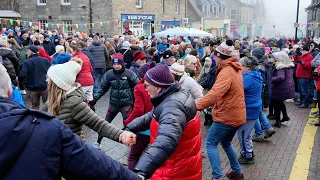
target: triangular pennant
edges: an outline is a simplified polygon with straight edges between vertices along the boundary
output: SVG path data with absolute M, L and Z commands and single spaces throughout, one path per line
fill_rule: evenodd
M 132 24 L 136 23 L 134 22 L 136 21 L 132 20 Z
M 51 27 L 54 28 L 54 24 L 51 24 Z
M 119 24 L 120 20 L 120 18 L 118 21 Z
M 18 25 L 19 27 L 20 25 L 21 20 L 20 22 L 20 20 L 16 20 L 16 22 Z
M 200 30 L 202 30 L 202 27 L 200 27 Z
M 273 28 L 276 28 L 276 25 L 273 25 Z
M 260 29 L 264 28 L 262 27 L 264 26 L 260 26 Z
M 48 23 L 45 23 L 45 27 L 48 28 Z
M 6 25 L 7 22 L 7 19 L 3 19 L 3 21 Z
M 155 27 L 155 24 L 152 24 L 152 27 Z
M 74 24 L 70 24 L 70 27 L 73 28 L 74 26 Z
M 32 26 L 32 22 L 29 22 L 29 26 L 31 27 Z
M 60 29 L 60 24 L 56 24 L 58 29 L 59 27 Z
M 101 27 L 103 23 L 104 22 L 100 22 Z
M 70 24 L 65 24 L 65 26 L 68 30 L 69 25 Z
M 13 25 L 13 20 L 11 19 L 9 20 L 11 25 Z
M 86 29 L 87 24 L 84 24 L 84 25 Z
M 110 21 L 107 21 L 107 24 L 110 25 Z
M 91 27 L 95 27 L 95 24 L 94 23 L 90 24 L 93 26 Z
M 75 24 L 76 28 L 78 28 L 78 24 Z
M 102 23 L 106 25 L 108 23 L 105 21 Z
M 84 27 L 83 26 L 83 24 L 79 24 L 80 28 Z

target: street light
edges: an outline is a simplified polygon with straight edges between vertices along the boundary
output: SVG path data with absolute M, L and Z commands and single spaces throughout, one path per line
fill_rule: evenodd
M 90 29 L 89 30 L 90 34 L 92 34 L 92 0 L 89 0 L 89 20 L 90 26 L 89 24 Z
M 298 24 L 299 18 L 299 12 L 300 0 L 297 0 L 297 7 L 296 20 L 296 24 Z M 299 40 L 298 39 L 297 35 L 298 31 L 298 26 L 296 26 L 295 35 L 295 41 Z

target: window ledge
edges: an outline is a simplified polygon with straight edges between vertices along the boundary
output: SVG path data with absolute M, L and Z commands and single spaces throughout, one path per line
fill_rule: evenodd
M 62 6 L 70 6 L 72 4 L 70 3 L 61 3 Z
M 142 6 L 136 6 L 137 9 L 142 9 Z
M 37 6 L 46 6 L 46 3 L 37 3 Z

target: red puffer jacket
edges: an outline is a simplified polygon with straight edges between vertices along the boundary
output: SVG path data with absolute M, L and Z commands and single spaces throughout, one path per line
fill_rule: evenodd
M 296 55 L 294 56 L 294 60 L 297 61 L 297 60 L 301 60 L 302 63 L 297 63 L 296 73 L 296 77 L 299 78 L 303 78 L 307 79 L 312 77 L 312 71 L 311 62 L 313 59 L 313 57 L 311 53 L 308 53 L 300 57 Z
M 89 58 L 84 54 L 80 51 L 78 52 L 76 52 L 73 57 L 76 57 L 81 59 L 83 63 L 82 62 L 82 67 L 80 72 L 79 72 L 77 76 L 76 81 L 82 85 L 80 86 L 90 86 L 94 85 L 94 80 L 92 74 L 93 69 L 92 68 Z
M 202 138 L 200 128 L 200 118 L 198 114 L 197 114 L 194 119 L 188 122 L 185 128 L 178 145 L 174 153 L 170 157 L 162 166 L 157 169 L 151 178 L 151 180 L 169 180 L 173 179 L 180 180 L 202 180 L 202 157 L 200 149 L 201 149 L 201 142 Z M 158 134 L 159 123 L 153 118 L 150 127 L 150 145 L 154 142 Z
M 151 111 L 153 107 L 153 104 L 151 103 L 150 96 L 146 90 L 145 91 L 144 83 L 144 79 L 141 79 L 138 84 L 134 87 L 134 97 L 135 99 L 134 106 L 133 110 L 128 118 L 123 122 L 125 126 L 135 119 Z

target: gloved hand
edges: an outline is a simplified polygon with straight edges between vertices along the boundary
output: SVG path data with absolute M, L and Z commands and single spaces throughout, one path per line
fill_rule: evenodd
M 88 103 L 89 107 L 94 111 L 95 111 L 95 105 L 97 101 L 97 100 L 94 99 Z

